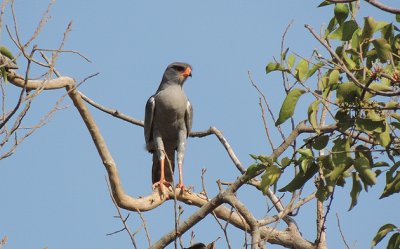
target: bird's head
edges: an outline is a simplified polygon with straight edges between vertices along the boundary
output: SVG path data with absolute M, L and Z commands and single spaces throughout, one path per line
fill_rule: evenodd
M 180 62 L 174 62 L 169 65 L 165 71 L 163 78 L 164 83 L 165 82 L 175 82 L 179 84 L 179 85 L 183 85 L 183 84 L 187 78 L 187 77 L 192 76 L 191 71 L 192 73 L 192 68 L 189 64 Z

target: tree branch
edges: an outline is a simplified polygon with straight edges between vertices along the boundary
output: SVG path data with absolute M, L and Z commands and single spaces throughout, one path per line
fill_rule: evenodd
M 154 244 L 152 248 L 163 248 L 172 241 L 178 234 L 182 234 L 195 225 L 207 215 L 214 211 L 218 218 L 228 221 L 236 227 L 245 231 L 250 231 L 249 226 L 243 222 L 243 217 L 227 208 L 221 205 L 224 201 L 225 196 L 222 193 L 234 193 L 247 182 L 248 176 L 242 175 L 225 190 L 212 199 L 207 200 L 199 194 L 182 191 L 179 189 L 168 189 L 168 192 L 162 196 L 156 191 L 153 192 L 146 197 L 134 198 L 125 193 L 118 172 L 114 159 L 108 149 L 104 139 L 82 97 L 75 86 L 75 82 L 72 78 L 66 77 L 59 77 L 59 78 L 48 80 L 27 80 L 26 87 L 30 89 L 41 88 L 47 90 L 65 87 L 69 96 L 78 110 L 90 134 L 105 167 L 107 171 L 113 196 L 119 207 L 136 212 L 148 211 L 157 207 L 167 200 L 171 200 L 175 197 L 180 201 L 190 205 L 194 205 L 201 208 L 177 227 Z M 313 248 L 313 244 L 303 238 L 299 234 L 288 231 L 280 231 L 273 228 L 265 227 L 259 227 L 260 235 L 262 239 L 267 238 L 268 242 L 294 248 Z M 194 137 L 202 137 L 211 134 L 215 134 L 224 145 L 230 156 L 240 171 L 244 173 L 244 170 L 229 144 L 223 136 L 221 132 L 214 127 L 212 127 L 205 132 L 195 132 L 190 135 Z M 300 132 L 313 131 L 312 128 L 306 127 L 302 122 L 296 131 L 280 146 L 272 153 L 272 157 L 277 157 L 284 152 L 284 148 L 294 140 Z M 10 74 L 9 79 L 16 86 L 23 87 L 24 79 L 15 73 Z M 262 173 L 261 169 L 254 177 Z

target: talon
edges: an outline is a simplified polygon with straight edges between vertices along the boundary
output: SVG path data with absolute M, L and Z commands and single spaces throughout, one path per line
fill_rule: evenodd
M 157 182 L 152 185 L 153 190 L 154 190 L 158 187 L 162 193 L 162 189 L 164 186 L 168 188 L 171 187 L 171 183 L 165 180 L 161 180 Z
M 179 188 L 183 191 L 186 189 L 183 183 L 178 183 L 176 186 L 176 188 Z

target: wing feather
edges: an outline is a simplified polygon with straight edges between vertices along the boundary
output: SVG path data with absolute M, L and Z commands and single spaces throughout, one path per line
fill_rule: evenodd
M 155 107 L 155 100 L 154 96 L 151 96 L 148 100 L 146 104 L 145 111 L 144 130 L 145 139 L 147 148 L 149 149 L 149 147 L 152 141 L 153 120 Z
M 185 121 L 187 132 L 187 136 L 189 136 L 189 134 L 192 128 L 193 116 L 193 108 L 189 100 L 188 99 L 185 115 Z

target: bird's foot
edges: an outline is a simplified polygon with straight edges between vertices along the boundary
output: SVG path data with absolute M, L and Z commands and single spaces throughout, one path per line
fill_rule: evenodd
M 171 187 L 171 183 L 165 180 L 161 180 L 157 182 L 152 185 L 153 190 L 156 190 L 154 189 L 159 188 L 160 192 L 162 192 L 163 194 L 164 187 L 170 188 Z
M 176 188 L 179 188 L 183 190 L 185 189 L 185 187 L 183 183 L 178 183 L 176 186 Z

